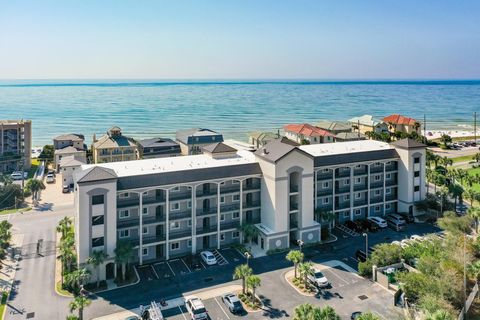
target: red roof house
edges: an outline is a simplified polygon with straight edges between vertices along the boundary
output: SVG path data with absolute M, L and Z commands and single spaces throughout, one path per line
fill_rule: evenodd
M 408 117 L 403 116 L 399 114 L 393 114 L 383 118 L 383 121 L 389 124 L 394 131 L 399 131 L 409 133 L 415 131 L 419 132 L 420 128 L 419 122 L 415 119 Z
M 327 131 L 306 123 L 303 124 L 288 124 L 283 127 L 286 134 L 286 137 L 298 143 L 305 143 L 306 140 L 311 144 L 334 142 L 336 136 Z

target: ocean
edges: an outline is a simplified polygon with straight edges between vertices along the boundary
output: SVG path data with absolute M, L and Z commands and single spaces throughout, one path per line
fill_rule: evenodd
M 480 112 L 480 81 L 233 81 L 110 81 L 106 80 L 78 81 L 4 81 L 0 82 L 0 119 L 30 119 L 33 123 L 33 145 L 37 147 L 51 142 L 54 136 L 65 133 L 80 133 L 85 135 L 87 143 L 91 142 L 93 134 L 101 135 L 114 125 L 120 126 L 124 134 L 138 139 L 150 137 L 174 137 L 175 130 L 193 127 L 205 127 L 221 132 L 228 139 L 232 138 L 246 141 L 248 132 L 260 130 L 265 131 L 276 131 L 288 123 L 314 123 L 321 119 L 344 121 L 352 117 L 368 114 L 381 118 L 392 113 L 398 113 L 413 117 L 423 122 L 424 114 L 427 120 L 427 129 L 467 130 L 473 128 L 473 111 Z

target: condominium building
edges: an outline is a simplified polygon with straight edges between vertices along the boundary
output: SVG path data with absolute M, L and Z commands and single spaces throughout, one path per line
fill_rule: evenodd
M 107 133 L 97 140 L 94 136 L 92 148 L 93 163 L 102 163 L 126 161 L 138 160 L 138 148 L 134 139 L 123 135 L 121 129 L 115 126 L 110 128 Z
M 221 143 L 207 146 L 200 155 L 132 161 L 83 166 L 74 176 L 76 216 L 75 221 L 78 261 L 83 265 L 94 250 L 103 250 L 109 257 L 101 269 L 101 278 L 111 278 L 114 274 L 114 251 L 119 240 L 130 241 L 134 247 L 135 262 L 141 264 L 183 256 L 209 248 L 221 248 L 243 241 L 239 227 L 244 224 L 254 224 L 259 233 L 252 243 L 257 249 L 265 251 L 286 248 L 299 239 L 307 243 L 320 242 L 322 225 L 313 218 L 315 209 L 334 211 L 337 223 L 400 211 L 414 212 L 414 202 L 425 198 L 425 146 L 412 140 L 402 140 L 389 144 L 376 141 L 361 141 L 298 146 L 277 138 L 254 153 L 243 150 L 238 151 Z
M 18 170 L 28 170 L 31 166 L 31 143 L 32 135 L 31 120 L 0 120 L 0 173 L 6 173 Z

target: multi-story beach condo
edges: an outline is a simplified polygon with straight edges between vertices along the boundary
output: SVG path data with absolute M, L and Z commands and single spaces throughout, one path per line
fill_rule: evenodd
M 27 170 L 31 168 L 31 138 L 32 140 L 31 124 L 31 120 L 0 120 L 0 173 L 5 173 L 20 169 Z
M 94 250 L 103 250 L 109 257 L 101 269 L 101 278 L 109 278 L 114 276 L 114 250 L 120 240 L 130 241 L 134 247 L 135 261 L 140 264 L 191 254 L 209 248 L 221 248 L 242 241 L 240 225 L 253 224 L 259 232 L 253 243 L 255 252 L 286 248 L 299 239 L 307 243 L 320 242 L 322 225 L 313 218 L 315 209 L 335 211 L 336 223 L 373 216 L 379 216 L 399 211 L 414 212 L 414 203 L 425 198 L 425 146 L 412 140 L 402 140 L 389 144 L 376 141 L 362 141 L 298 146 L 278 140 L 271 141 L 254 153 L 242 150 L 238 151 L 222 143 L 207 146 L 200 155 L 143 160 L 82 166 L 82 170 L 75 174 L 76 238 L 78 261 L 83 265 Z
M 138 159 L 138 148 L 134 139 L 123 135 L 119 127 L 113 126 L 115 127 L 110 128 L 108 132 L 97 140 L 95 137 L 92 145 L 92 154 L 94 163 L 103 163 L 125 161 L 130 161 Z

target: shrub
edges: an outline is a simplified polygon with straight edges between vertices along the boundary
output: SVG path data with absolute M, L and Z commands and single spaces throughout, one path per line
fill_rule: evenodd
M 359 262 L 358 265 L 358 270 L 360 275 L 366 277 L 371 277 L 372 275 L 372 270 L 373 264 L 371 260 L 369 259 L 368 259 L 364 262 Z

